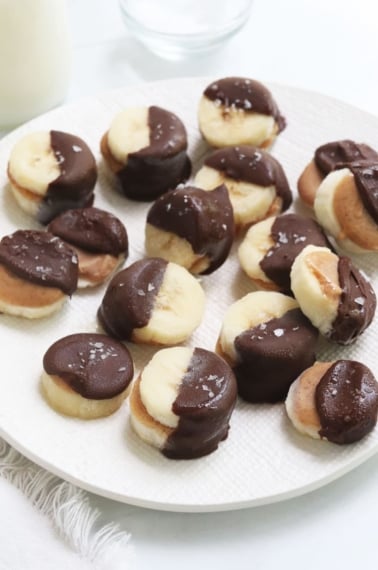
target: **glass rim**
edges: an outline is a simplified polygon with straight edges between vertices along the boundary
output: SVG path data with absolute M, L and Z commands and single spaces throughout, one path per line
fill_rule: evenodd
M 215 38 L 224 35 L 226 35 L 239 29 L 246 23 L 249 17 L 251 8 L 252 2 L 243 9 L 238 12 L 224 27 L 220 27 L 216 30 L 212 31 L 196 32 L 183 32 L 175 33 L 159 31 L 135 18 L 127 9 L 124 4 L 124 0 L 119 0 L 119 5 L 126 24 L 130 24 L 135 29 L 144 30 L 148 33 L 157 37 L 176 38 L 187 38 L 200 39 L 201 37 L 206 38 L 210 36 Z

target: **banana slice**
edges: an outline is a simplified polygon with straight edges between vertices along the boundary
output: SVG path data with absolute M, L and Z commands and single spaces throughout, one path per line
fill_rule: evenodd
M 132 426 L 141 439 L 160 450 L 167 457 L 177 459 L 189 459 L 209 454 L 217 448 L 220 441 L 227 437 L 230 417 L 235 405 L 237 392 L 235 378 L 229 366 L 216 354 L 200 348 L 174 347 L 158 351 L 142 371 L 134 385 L 130 398 L 130 417 Z
M 352 166 L 334 171 L 327 175 L 319 187 L 317 191 L 314 203 L 314 210 L 317 219 L 327 232 L 335 238 L 338 244 L 348 251 L 358 253 L 378 252 L 378 205 L 374 206 L 378 190 L 378 163 L 374 166 Z M 369 196 L 371 200 L 369 204 Z
M 195 176 L 195 185 L 206 190 L 212 190 L 216 187 L 223 184 L 227 187 L 234 214 L 234 220 L 237 228 L 243 228 L 287 209 L 291 204 L 292 196 L 286 176 L 279 162 L 266 152 L 251 146 L 244 145 L 221 149 L 212 153 L 205 161 L 203 166 Z
M 156 106 L 148 107 L 133 107 L 123 110 L 114 117 L 109 129 L 104 135 L 101 142 L 101 151 L 106 162 L 110 168 L 117 176 L 123 193 L 129 198 L 142 201 L 152 200 L 189 178 L 191 170 L 191 164 L 187 154 L 187 135 L 185 127 L 179 118 L 175 114 Z
M 185 341 L 199 325 L 203 316 L 205 300 L 204 292 L 197 280 L 184 268 L 172 262 L 168 263 L 160 258 L 150 258 L 136 262 L 114 276 L 108 287 L 99 310 L 99 316 L 100 322 L 106 331 L 117 338 L 129 340 L 138 343 L 165 345 L 172 345 Z
M 34 319 L 45 317 L 60 309 L 66 299 L 76 290 L 78 277 L 78 262 L 76 254 L 60 239 L 45 231 L 29 230 L 19 230 L 14 233 L 3 238 L 0 243 L 0 311 L 11 315 Z
M 57 217 L 48 225 L 48 231 L 64 240 L 76 253 L 78 257 L 79 279 L 78 288 L 96 286 L 104 282 L 124 261 L 128 254 L 128 238 L 125 226 L 117 217 L 106 211 L 91 207 L 87 208 L 68 210 Z
M 369 368 L 357 361 L 343 360 L 333 362 L 318 362 L 303 372 L 291 386 L 285 403 L 288 416 L 296 429 L 301 433 L 316 439 L 324 439 L 339 444 L 346 444 L 358 441 L 367 435 L 376 425 L 378 406 L 378 384 Z
M 43 359 L 44 370 L 41 379 L 42 390 L 48 403 L 59 413 L 83 419 L 91 419 L 108 416 L 118 409 L 128 394 L 133 374 L 133 363 L 128 349 L 122 344 L 102 334 L 83 333 L 70 335 L 56 341 L 46 352 Z
M 262 84 L 252 79 L 236 77 L 227 77 L 214 82 L 206 88 L 200 100 L 198 113 L 199 127 L 203 136 L 212 147 L 222 147 L 249 144 L 261 147 L 270 146 L 276 137 L 285 127 L 285 120 L 281 115 L 275 102 L 269 90 Z
M 311 365 L 315 359 L 315 347 L 318 335 L 316 330 L 301 312 L 296 300 L 277 292 L 258 291 L 249 294 L 234 303 L 225 314 L 216 350 L 230 363 L 237 379 L 239 395 L 244 399 L 251 402 L 274 402 L 284 400 L 290 385 L 304 369 Z
M 268 253 L 274 245 L 274 242 L 271 233 L 272 226 L 276 218 L 271 216 L 270 218 L 257 223 L 249 229 L 239 247 L 238 252 L 239 261 L 242 268 L 251 280 L 255 283 L 257 287 L 270 290 L 278 290 L 277 285 L 266 275 L 261 266 L 261 261 L 266 257 Z
M 378 153 L 368 145 L 361 143 L 356 143 L 351 140 L 341 140 L 324 144 L 317 148 L 315 152 L 314 157 L 304 170 L 298 180 L 298 192 L 304 203 L 311 207 L 313 207 L 317 191 L 323 179 L 332 171 L 341 169 L 353 162 L 368 161 L 377 162 L 378 158 Z
M 150 142 L 149 111 L 148 107 L 133 107 L 122 111 L 116 115 L 111 124 L 107 136 L 108 147 L 115 160 L 122 164 L 126 164 L 129 154 L 139 151 L 149 146 Z
M 376 306 L 376 296 L 369 282 L 353 265 L 348 257 L 339 257 L 327 248 L 308 245 L 296 258 L 291 269 L 291 288 L 303 312 L 318 329 L 324 335 L 340 344 L 351 344 L 368 327 L 374 317 Z
M 320 226 L 312 219 L 295 214 L 286 214 L 273 218 L 269 218 L 252 226 L 248 231 L 239 248 L 239 258 L 242 268 L 258 287 L 273 290 L 279 290 L 285 293 L 290 293 L 290 271 L 295 258 L 301 252 L 303 248 L 310 244 L 326 247 L 330 245 Z
M 177 189 L 166 193 L 153 204 L 147 215 L 146 236 L 145 243 L 148 256 L 158 256 L 168 261 L 172 261 L 181 265 L 193 273 L 209 274 L 221 266 L 226 259 L 232 246 L 234 231 L 233 211 L 229 198 L 227 188 L 223 185 L 210 192 L 192 186 Z
M 93 201 L 93 192 L 97 177 L 97 169 L 94 157 L 89 148 L 83 140 L 73 135 L 58 131 L 36 132 L 26 135 L 16 143 L 11 152 L 8 167 L 8 174 L 11 190 L 19 206 L 30 215 L 37 218 L 41 223 L 46 224 L 62 211 L 72 208 L 90 205 Z

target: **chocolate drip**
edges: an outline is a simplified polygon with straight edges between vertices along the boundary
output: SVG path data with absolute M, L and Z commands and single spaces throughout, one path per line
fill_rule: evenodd
M 73 334 L 56 341 L 46 352 L 43 359 L 44 370 L 50 375 L 56 375 L 69 385 L 76 392 L 88 399 L 102 400 L 115 397 L 126 389 L 133 377 L 133 363 L 128 349 L 122 344 L 105 335 L 99 334 L 81 333 L 83 334 Z
M 268 402 L 272 403 L 284 400 L 291 384 L 301 372 L 313 364 L 315 360 L 315 347 L 318 336 L 318 332 L 298 308 L 286 312 L 282 317 L 272 319 L 257 326 L 243 332 L 235 338 L 234 345 L 239 357 L 239 363 L 234 369 L 238 385 L 239 395 L 244 399 L 251 402 Z
M 321 227 L 317 222 L 310 218 L 294 214 L 286 214 L 276 218 L 271 228 L 271 234 L 274 244 L 268 251 L 260 262 L 260 266 L 266 275 L 286 293 L 291 293 L 290 274 L 292 265 L 297 255 L 308 245 L 313 245 L 332 248 Z
M 143 327 L 147 325 L 151 317 L 155 301 L 162 283 L 167 264 L 162 258 L 149 258 L 138 261 L 115 275 L 109 284 L 98 312 L 99 321 L 107 333 L 116 338 L 124 340 L 130 340 L 134 329 Z
M 78 271 L 78 261 L 76 253 L 60 239 L 49 232 L 33 230 L 19 230 L 14 233 L 3 238 L 0 243 L 0 262 L 13 273 L 23 279 L 41 286 L 58 288 L 69 296 L 77 289 Z
M 92 207 L 93 208 L 74 209 L 64 212 L 54 219 L 48 226 L 48 230 L 70 244 L 79 247 L 88 252 L 110 254 L 116 256 L 122 253 L 128 253 L 128 240 L 126 230 L 121 221 L 111 213 Z
M 232 371 L 225 361 L 215 354 L 204 349 L 196 348 L 193 352 L 188 368 L 183 378 L 177 397 L 172 406 L 172 410 L 180 419 L 177 427 L 168 438 L 162 453 L 170 458 L 181 459 L 190 459 L 203 456 L 212 452 L 218 447 L 218 443 L 226 438 L 228 434 L 230 417 L 236 403 L 237 391 L 235 378 Z
M 362 202 L 367 211 L 378 226 L 378 155 L 375 162 L 375 163 L 370 162 L 351 164 L 350 169 L 353 173 L 357 189 Z
M 235 180 L 239 180 L 264 187 L 275 185 L 277 195 L 282 199 L 284 211 L 290 206 L 292 199 L 292 194 L 286 176 L 282 167 L 278 161 L 268 153 L 250 145 L 241 145 L 239 146 L 223 148 L 212 153 L 205 161 L 205 165 L 225 174 L 226 176 Z
M 234 228 L 233 211 L 226 186 L 222 185 L 211 191 L 207 191 L 194 187 L 181 188 L 166 193 L 155 202 L 149 211 L 147 217 L 147 223 L 166 231 L 171 232 L 189 242 L 194 252 L 208 257 L 210 265 L 202 274 L 208 274 L 214 271 L 226 260 L 232 244 L 234 235 Z
M 331 339 L 341 344 L 349 344 L 355 341 L 358 336 L 368 327 L 374 317 L 376 306 L 376 297 L 373 289 L 368 281 L 363 276 L 358 269 L 355 268 L 349 258 L 343 256 L 339 258 L 338 267 L 338 273 L 340 286 L 342 290 L 336 318 L 332 324 L 332 332 L 330 336 Z
M 376 424 L 378 408 L 378 385 L 371 371 L 364 364 L 354 361 L 338 360 L 330 367 L 320 380 L 315 390 L 315 402 L 321 425 L 320 435 L 337 444 L 348 444 L 359 440 L 372 430 Z
M 228 77 L 214 82 L 207 87 L 203 94 L 208 98 L 213 101 L 219 102 L 227 108 L 235 108 L 242 109 L 246 112 L 253 112 L 271 116 L 275 119 L 280 133 L 286 126 L 286 120 L 281 114 L 276 103 L 273 98 L 271 92 L 262 84 L 255 80 L 238 77 Z
M 316 149 L 314 159 L 316 165 L 323 174 L 326 175 L 331 171 L 343 168 L 350 163 L 353 162 L 367 159 L 377 161 L 378 159 L 378 153 L 366 144 L 360 143 L 356 143 L 350 140 L 341 140 L 324 144 Z
M 148 123 L 150 134 L 150 145 L 128 155 L 126 166 L 117 173 L 125 195 L 134 200 L 143 201 L 153 200 L 168 190 L 187 180 L 191 172 L 191 162 L 186 152 L 187 146 L 187 136 L 185 127 L 179 118 L 174 114 L 156 106 L 150 106 L 148 114 Z
M 58 131 L 50 131 L 50 142 L 61 172 L 60 176 L 49 184 L 46 194 L 40 206 L 37 217 L 42 224 L 46 224 L 61 212 L 71 208 L 91 206 L 94 200 L 93 191 L 97 178 L 97 169 L 95 159 L 90 149 L 82 139 L 70 134 Z

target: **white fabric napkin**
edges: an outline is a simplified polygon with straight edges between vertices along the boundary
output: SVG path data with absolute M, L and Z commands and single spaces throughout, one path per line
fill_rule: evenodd
M 130 534 L 120 531 L 116 524 L 100 525 L 100 512 L 92 508 L 87 493 L 49 473 L 23 457 L 0 438 L 0 570 L 61 570 L 87 570 L 91 569 L 102 570 L 129 570 L 135 563 L 132 548 L 129 543 Z

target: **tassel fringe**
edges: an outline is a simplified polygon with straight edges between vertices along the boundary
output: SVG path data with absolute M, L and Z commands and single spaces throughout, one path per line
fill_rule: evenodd
M 41 513 L 49 518 L 54 528 L 62 539 L 75 551 L 82 557 L 90 561 L 97 570 L 113 570 L 130 568 L 134 558 L 133 550 L 129 543 L 130 535 L 126 532 L 120 530 L 118 525 L 113 523 L 97 528 L 101 512 L 91 507 L 87 493 L 51 474 L 25 458 L 0 438 L 0 475 L 17 487 L 32 503 Z

